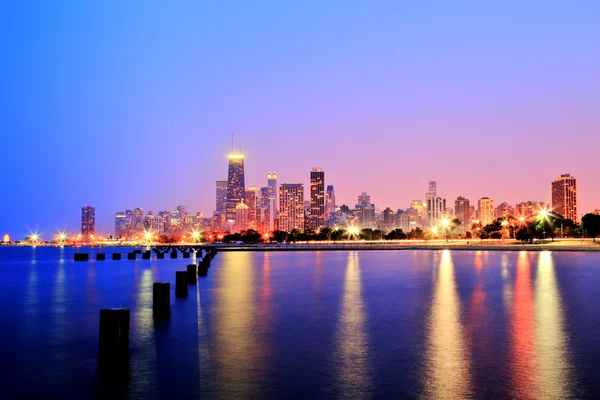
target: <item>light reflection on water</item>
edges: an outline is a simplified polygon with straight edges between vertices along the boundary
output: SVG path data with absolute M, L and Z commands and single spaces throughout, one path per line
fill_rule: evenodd
M 336 337 L 337 366 L 336 370 L 338 382 L 335 389 L 340 397 L 353 398 L 367 398 L 371 391 L 371 372 L 369 354 L 369 347 L 366 329 L 366 319 L 361 287 L 361 271 L 359 263 L 359 256 L 357 252 L 349 252 L 344 282 L 343 296 Z
M 185 389 L 169 383 L 172 376 L 191 376 L 189 364 L 199 367 L 199 386 L 180 382 L 188 391 L 200 389 L 200 398 L 266 398 L 299 397 L 285 390 L 292 381 L 308 398 L 333 394 L 344 398 L 379 397 L 412 397 L 455 399 L 497 396 L 503 398 L 581 398 L 600 390 L 590 378 L 580 387 L 582 378 L 599 375 L 590 367 L 582 373 L 581 358 L 600 349 L 577 347 L 580 337 L 592 344 L 600 324 L 588 323 L 586 331 L 573 326 L 573 309 L 586 308 L 578 314 L 594 318 L 593 311 L 600 298 L 593 300 L 591 285 L 600 285 L 600 274 L 594 270 L 597 254 L 571 256 L 557 253 L 416 251 L 396 252 L 219 253 L 207 276 L 191 287 L 188 298 L 172 298 L 173 317 L 159 336 L 152 312 L 152 283 L 170 279 L 190 261 L 174 260 L 73 263 L 70 249 L 54 250 L 52 262 L 45 257 L 46 248 L 31 249 L 22 268 L 8 273 L 8 264 L 0 257 L 0 280 L 11 283 L 1 295 L 2 304 L 18 304 L 17 312 L 8 306 L 0 317 L 7 328 L 15 327 L 1 353 L 9 366 L 17 362 L 20 373 L 11 377 L 17 387 L 38 376 L 40 391 L 66 390 L 75 380 L 95 373 L 98 308 L 121 306 L 131 307 L 131 361 L 127 395 L 151 399 L 159 389 L 162 396 L 180 398 Z M 574 299 L 582 287 L 587 290 L 585 301 L 573 304 Z M 586 279 L 572 279 L 578 268 L 587 272 Z M 185 364 L 174 361 L 158 365 L 165 357 L 186 360 Z M 81 356 L 78 352 L 86 348 L 93 349 Z M 10 375 L 0 375 L 6 385 Z M 393 311 L 382 312 L 382 307 L 393 307 Z
M 572 397 L 571 378 L 571 371 L 567 341 L 564 324 L 564 311 L 556 280 L 553 260 L 551 252 L 543 252 L 538 255 L 537 274 L 535 288 L 535 310 L 536 316 L 535 321 L 537 366 L 540 398 L 547 398 L 564 399 Z
M 469 397 L 470 389 L 470 369 L 461 317 L 461 306 L 456 290 L 453 265 L 450 251 L 446 250 L 442 252 L 439 266 L 434 266 L 437 270 L 437 274 L 434 284 L 434 296 L 432 301 L 427 333 L 427 340 L 425 364 L 425 398 L 444 399 L 463 399 Z

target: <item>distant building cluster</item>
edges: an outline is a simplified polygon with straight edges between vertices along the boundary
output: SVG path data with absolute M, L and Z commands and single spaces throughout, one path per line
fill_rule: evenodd
M 213 233 L 240 232 L 252 229 L 264 234 L 275 231 L 309 230 L 317 232 L 324 228 L 341 229 L 356 228 L 360 229 L 371 228 L 388 232 L 398 228 L 407 233 L 417 228 L 433 229 L 450 220 L 461 222 L 454 228 L 458 232 L 469 232 L 476 226 L 483 226 L 493 223 L 496 219 L 531 221 L 543 210 L 555 212 L 578 223 L 576 179 L 569 174 L 564 174 L 551 182 L 552 205 L 539 201 L 526 201 L 513 205 L 503 202 L 497 203 L 491 198 L 485 196 L 473 201 L 459 195 L 453 204 L 438 194 L 437 182 L 431 180 L 423 199 L 412 200 L 406 209 L 377 208 L 368 193 L 361 191 L 354 206 L 336 204 L 334 185 L 326 185 L 326 175 L 323 169 L 315 167 L 310 172 L 310 188 L 306 194 L 303 183 L 279 183 L 276 172 L 267 172 L 266 186 L 245 186 L 244 154 L 238 152 L 228 155 L 228 174 L 226 179 L 216 180 L 215 207 L 212 217 L 204 218 L 202 213 L 189 214 L 185 206 L 178 206 L 176 210 L 144 213 L 142 207 L 115 213 L 115 238 L 133 238 L 148 231 L 158 234 L 177 234 L 195 230 Z M 95 209 L 86 205 L 82 210 L 82 234 L 92 234 L 95 230 Z
M 141 207 L 115 213 L 115 238 L 140 238 L 146 232 L 151 232 L 158 235 L 165 234 L 178 234 L 194 230 L 203 230 L 207 224 L 201 212 L 193 214 L 188 212 L 186 206 L 182 205 L 171 211 L 166 210 L 155 213 L 151 211 L 145 213 Z

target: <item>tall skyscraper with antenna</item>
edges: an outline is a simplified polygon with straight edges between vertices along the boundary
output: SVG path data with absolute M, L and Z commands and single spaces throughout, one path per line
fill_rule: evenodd
M 241 141 L 240 144 L 240 152 L 233 152 L 233 136 L 232 138 L 232 153 L 230 153 L 228 157 L 229 165 L 228 171 L 227 190 L 226 215 L 226 220 L 233 222 L 236 218 L 236 206 L 242 202 L 245 202 L 245 190 L 244 161 L 244 157 L 241 151 Z

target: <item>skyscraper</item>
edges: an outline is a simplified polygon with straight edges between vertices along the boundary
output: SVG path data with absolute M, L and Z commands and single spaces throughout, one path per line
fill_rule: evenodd
M 248 190 L 246 192 L 246 205 L 248 206 L 247 221 L 247 225 L 246 229 L 257 229 L 257 207 L 258 191 L 258 187 L 248 187 Z
M 143 231 L 144 213 L 143 208 L 137 208 L 133 209 L 133 231 L 138 233 Z
M 226 213 L 227 197 L 227 192 L 228 180 L 216 180 L 216 212 L 221 213 Z
M 279 207 L 279 188 L 277 182 L 277 176 L 276 172 L 269 172 L 268 175 L 268 197 L 266 201 L 268 202 L 268 198 L 275 198 L 275 210 L 277 213 L 277 211 Z
M 280 185 L 279 192 L 279 213 L 278 218 L 279 226 L 279 230 L 288 232 L 295 228 L 304 229 L 304 193 L 303 184 L 284 184 L 286 183 Z
M 188 222 L 188 214 L 187 209 L 185 206 L 181 205 L 176 207 L 179 215 L 179 226 L 182 230 L 185 228 Z
M 494 201 L 488 197 L 484 197 L 478 200 L 478 208 L 479 220 L 482 226 L 490 224 L 494 221 L 495 210 L 494 209 Z
M 569 174 L 563 174 L 554 180 L 551 185 L 552 195 L 552 211 L 563 216 L 565 218 L 577 222 L 577 202 L 576 183 L 576 179 Z
M 226 219 L 230 221 L 235 221 L 236 213 L 236 206 L 241 202 L 245 200 L 245 189 L 244 166 L 244 156 L 239 153 L 233 153 L 228 156 L 229 164 L 228 177 L 226 211 Z
M 433 197 L 432 198 L 437 196 L 437 185 L 435 181 L 430 181 L 428 185 L 428 191 L 426 195 L 426 198 L 431 197 Z
M 118 238 L 122 236 L 126 236 L 127 234 L 127 229 L 126 216 L 125 212 L 116 212 L 115 215 L 115 238 Z
M 95 235 L 95 208 L 86 205 L 82 208 L 81 219 L 81 235 Z
M 459 195 L 455 201 L 455 207 L 454 211 L 455 217 L 461 220 L 460 230 L 465 231 L 471 231 L 471 215 L 470 204 L 469 200 Z
M 522 202 L 517 204 L 515 208 L 515 215 L 518 219 L 523 218 L 526 220 L 530 221 L 534 219 L 542 210 L 546 210 L 548 208 L 548 204 L 544 202 L 526 201 L 528 202 Z
M 371 204 L 371 200 L 369 194 L 368 196 L 367 192 L 361 192 L 361 193 L 358 197 L 358 201 L 357 206 L 361 207 L 365 207 Z
M 308 227 L 313 230 L 319 230 L 325 226 L 325 198 L 324 171 L 320 168 L 314 167 L 310 174 L 310 217 Z
M 441 221 L 445 214 L 446 206 L 446 199 L 440 198 L 442 197 L 429 196 L 429 192 L 426 200 L 427 214 L 427 220 L 430 227 L 437 227 L 440 225 Z
M 327 188 L 325 198 L 325 226 L 333 226 L 335 223 L 335 218 L 334 216 L 336 204 L 335 201 L 335 193 L 333 185 L 328 185 Z

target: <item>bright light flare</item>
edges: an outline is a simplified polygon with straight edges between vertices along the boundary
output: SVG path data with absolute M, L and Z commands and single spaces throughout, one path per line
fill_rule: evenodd
M 348 233 L 351 235 L 357 235 L 359 232 L 358 228 L 353 226 L 348 229 Z
M 438 232 L 438 228 L 434 227 L 433 229 L 432 227 L 432 232 L 435 234 L 439 233 Z
M 446 228 L 450 225 L 450 221 L 448 219 L 444 218 L 441 222 L 442 226 Z

